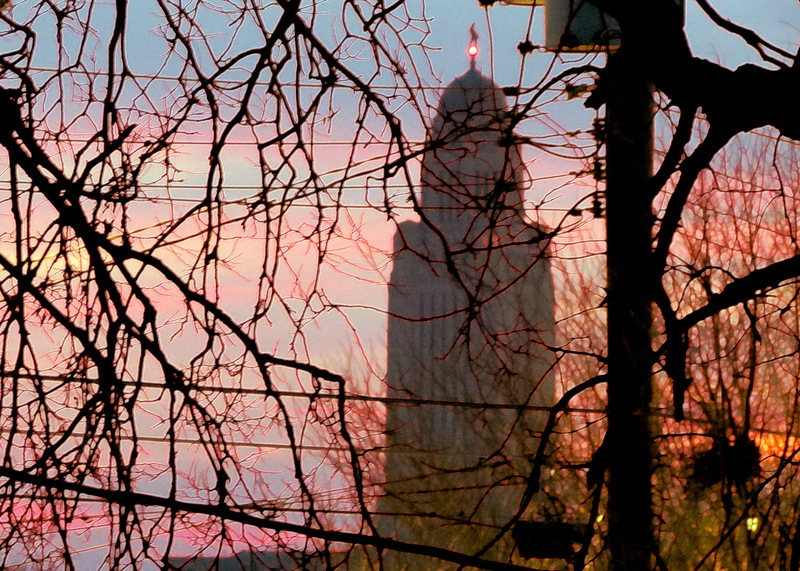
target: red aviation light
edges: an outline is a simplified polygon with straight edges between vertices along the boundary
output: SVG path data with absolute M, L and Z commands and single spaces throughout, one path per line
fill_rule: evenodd
M 476 58 L 479 52 L 478 42 L 479 38 L 478 34 L 475 28 L 475 23 L 473 23 L 469 30 L 470 36 L 470 41 L 468 45 L 467 52 L 470 58 L 471 69 L 475 69 Z

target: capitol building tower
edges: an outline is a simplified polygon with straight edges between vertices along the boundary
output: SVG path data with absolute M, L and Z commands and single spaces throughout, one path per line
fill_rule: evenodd
M 549 349 L 553 344 L 554 302 L 545 231 L 525 218 L 523 192 L 529 179 L 510 125 L 509 108 L 503 91 L 475 68 L 476 43 L 473 35 L 470 69 L 445 87 L 429 134 L 429 149 L 423 159 L 420 190 L 415 198 L 420 221 L 400 223 L 394 238 L 395 257 L 389 285 L 389 305 L 385 482 L 378 508 L 380 534 L 400 540 L 476 554 L 491 540 L 517 511 L 546 414 L 541 408 L 554 404 L 554 388 Z M 386 553 L 386 569 L 428 569 L 433 561 Z M 514 542 L 504 536 L 485 556 L 511 561 Z

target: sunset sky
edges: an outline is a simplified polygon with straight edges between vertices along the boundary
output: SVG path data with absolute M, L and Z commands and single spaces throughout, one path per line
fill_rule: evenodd
M 303 132 L 314 144 L 313 167 L 325 192 L 302 200 L 285 217 L 281 232 L 282 266 L 273 285 L 282 299 L 252 332 L 264 352 L 326 367 L 347 376 L 352 392 L 382 395 L 386 362 L 387 282 L 391 270 L 392 238 L 398 222 L 415 219 L 408 199 L 420 176 L 418 159 L 409 165 L 411 188 L 401 175 L 385 181 L 383 174 L 387 136 L 377 120 L 373 140 L 363 137 L 353 146 L 358 100 L 347 85 L 336 90 L 323 106 L 331 114 Z M 523 59 L 517 47 L 530 29 L 530 42 L 542 44 L 544 11 L 498 4 L 485 10 L 474 0 L 411 0 L 408 5 L 423 6 L 430 35 L 418 34 L 428 50 L 412 50 L 417 59 L 400 63 L 414 67 L 419 83 L 412 88 L 414 102 L 392 97 L 395 77 L 377 78 L 378 91 L 400 118 L 409 143 L 422 145 L 442 87 L 470 68 L 466 50 L 473 22 L 480 37 L 476 68 L 501 86 L 533 86 L 553 71 L 578 62 L 603 64 L 604 55 L 578 54 L 558 56 L 538 50 Z M 547 144 L 566 144 L 565 131 L 587 131 L 597 115 L 578 98 L 569 100 L 565 92 L 552 91 L 541 114 L 527 120 L 518 130 L 534 142 L 522 151 L 532 185 L 525 190 L 530 218 L 551 227 L 567 219 L 566 231 L 552 246 L 570 265 L 597 272 L 593 285 L 602 284 L 603 220 L 595 220 L 586 212 L 570 219 L 566 211 L 576 206 L 587 211 L 595 182 L 589 177 L 571 174 L 588 167 L 572 157 L 577 150 L 564 146 L 558 158 L 541 150 Z M 247 322 L 264 293 L 258 289 L 266 239 L 263 220 L 243 220 L 247 205 L 264 195 L 254 131 L 239 126 L 221 153 L 224 211 L 218 257 L 222 261 L 216 290 L 220 306 L 239 323 Z M 156 243 L 162 229 L 195 205 L 205 192 L 210 151 L 208 126 L 200 115 L 176 139 L 169 152 L 179 174 L 167 183 L 160 165 L 144 172 L 146 199 L 128 205 L 129 228 L 134 246 L 146 249 Z M 181 57 L 170 58 L 162 33 L 154 33 L 156 4 L 145 0 L 129 3 L 136 12 L 127 31 L 129 69 L 148 84 L 154 105 L 169 109 Z M 723 15 L 753 28 L 770 41 L 794 53 L 800 24 L 800 4 L 795 0 L 719 2 Z M 141 278 L 162 314 L 158 332 L 175 367 L 188 366 L 204 342 L 203 333 L 186 325 L 183 298 L 147 272 Z M 709 22 L 691 0 L 687 0 L 686 30 L 695 54 L 732 67 L 759 60 L 753 50 Z M 158 250 L 162 260 L 180 275 L 188 275 L 202 238 L 204 220 L 198 216 L 173 234 L 176 243 Z M 262 493 L 280 495 L 291 470 L 281 452 L 268 455 L 243 446 L 242 459 L 254 473 L 265 474 Z M 322 41 L 334 45 L 342 31 L 341 0 L 317 1 L 317 29 Z M 143 434 L 154 438 L 142 446 L 157 464 L 166 447 L 155 438 L 165 431 L 158 412 L 165 406 L 164 390 L 152 390 L 153 417 L 142 422 Z M 48 142 L 54 160 L 71 170 L 75 150 L 98 126 L 85 119 L 69 128 L 76 141 Z M 106 69 L 104 45 L 111 23 L 102 19 L 104 9 L 111 17 L 113 8 L 99 3 L 95 34 L 87 41 L 98 54 L 95 72 L 85 74 L 101 78 Z M 331 219 L 337 200 L 343 204 L 321 265 L 317 244 L 305 238 L 313 233 L 320 209 Z M 221 18 L 203 22 L 207 42 L 222 47 L 230 40 L 231 23 Z M 43 32 L 35 61 L 43 77 L 58 64 L 58 54 L 43 48 L 50 40 Z M 282 431 L 247 418 L 253 442 L 275 442 Z M 356 73 L 369 73 L 371 53 L 355 50 L 342 56 Z M 264 161 L 275 167 L 280 182 L 291 176 L 274 148 L 263 150 Z M 311 390 L 305 377 L 275 374 L 279 388 Z M 130 138 L 141 145 L 160 125 L 142 118 Z M 76 72 L 68 105 L 76 105 L 92 86 Z M 54 213 L 46 206 L 35 209 L 29 226 L 46 228 Z M 557 302 L 573 294 L 559 289 L 568 277 L 565 266 L 554 263 Z M 193 457 L 189 447 L 185 461 L 200 478 L 208 477 L 208 467 Z M 331 478 L 332 491 L 340 485 L 319 455 L 319 479 Z M 294 186 L 308 179 L 310 171 L 297 157 Z M 13 11 L 35 10 L 34 0 L 18 0 Z M 158 492 L 163 474 L 142 485 L 149 491 Z M 55 338 L 50 356 L 56 362 L 65 350 Z M 251 412 L 263 418 L 262 402 L 254 397 Z M 273 110 L 267 96 L 260 111 L 267 118 Z M 7 189 L 8 164 L 0 164 L 0 175 Z M 247 45 L 247 33 L 236 37 L 237 50 Z M 576 138 L 583 146 L 594 143 L 584 132 Z M 254 129 L 262 142 L 274 133 Z M 50 272 L 59 273 L 64 259 L 54 262 Z M 304 434 L 304 444 L 313 442 L 316 434 Z M 572 262 L 571 258 L 588 255 L 590 261 Z M 82 253 L 70 252 L 79 267 Z M 384 210 L 384 203 L 391 204 L 392 220 Z M 52 252 L 41 252 L 45 267 Z M 224 371 L 222 384 L 236 375 Z M 300 94 L 313 99 L 313 87 Z M 236 379 L 246 387 L 253 378 Z M 1 214 L 9 219 L 7 204 Z

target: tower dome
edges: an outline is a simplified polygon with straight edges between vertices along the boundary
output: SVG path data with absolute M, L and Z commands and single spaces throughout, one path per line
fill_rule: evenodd
M 430 135 L 431 150 L 424 156 L 422 172 L 422 204 L 436 224 L 442 226 L 456 224 L 462 226 L 461 230 L 453 227 L 455 241 L 462 241 L 468 228 L 475 228 L 470 212 L 486 212 L 493 209 L 521 209 L 523 204 L 522 191 L 528 179 L 518 146 L 504 143 L 512 138 L 507 101 L 501 89 L 490 79 L 473 68 L 453 80 L 443 91 L 434 119 Z
M 462 75 L 454 79 L 443 91 L 434 122 L 432 135 L 434 139 L 440 139 L 448 136 L 453 130 L 460 129 L 472 131 L 479 130 L 491 130 L 497 132 L 501 130 L 507 114 L 507 101 L 501 89 L 491 80 L 474 69 L 471 69 Z

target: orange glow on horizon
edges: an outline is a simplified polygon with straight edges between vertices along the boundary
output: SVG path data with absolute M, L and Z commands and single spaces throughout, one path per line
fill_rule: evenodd
M 800 450 L 800 443 L 794 436 L 781 434 L 769 433 L 757 433 L 751 432 L 751 437 L 753 437 L 763 457 L 767 457 L 771 456 L 782 457 L 795 454 Z

